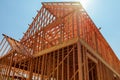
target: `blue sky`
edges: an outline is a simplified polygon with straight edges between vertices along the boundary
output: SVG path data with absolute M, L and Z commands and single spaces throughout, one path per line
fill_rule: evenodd
M 33 16 L 34 18 L 37 13 L 37 9 L 38 11 L 41 7 L 41 2 L 45 2 L 45 0 L 0 0 L 0 41 L 1 41 L 3 37 L 2 34 L 3 33 L 14 38 L 18 40 L 23 36 L 23 32 L 25 32 L 28 28 L 28 24 L 31 24 Z M 81 1 L 81 2 L 89 15 L 92 19 L 96 25 L 98 27 L 102 27 L 101 32 L 114 51 L 119 58 L 120 60 L 120 0 L 86 0 L 72 0 L 75 1 Z M 54 0 L 55 1 L 73 1 L 71 0 Z M 49 2 L 53 0 L 51 0 L 47 0 Z

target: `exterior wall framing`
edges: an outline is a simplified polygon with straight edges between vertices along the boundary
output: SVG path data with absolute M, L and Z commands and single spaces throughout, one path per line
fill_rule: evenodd
M 120 62 L 109 45 L 95 25 L 82 6 L 77 2 L 52 2 L 54 3 L 48 2 L 44 2 L 42 7 L 38 12 L 38 13 L 34 19 L 33 17 L 33 22 L 30 24 L 28 29 L 21 40 L 19 41 L 16 40 L 8 36 L 4 35 L 3 34 L 4 37 L 0 44 L 1 47 L 0 52 L 1 54 L 2 52 L 2 56 L 0 56 L 0 79 L 3 80 L 120 80 Z

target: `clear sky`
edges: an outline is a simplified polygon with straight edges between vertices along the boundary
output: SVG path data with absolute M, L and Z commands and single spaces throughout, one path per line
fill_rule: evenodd
M 14 38 L 18 40 L 23 36 L 23 32 L 25 32 L 28 28 L 28 24 L 31 24 L 32 20 L 32 17 L 35 17 L 37 13 L 37 9 L 38 11 L 41 7 L 41 2 L 45 2 L 46 1 L 51 2 L 52 0 L 4 0 L 0 0 L 0 41 L 1 41 L 3 37 L 2 34 L 3 33 Z M 119 58 L 120 60 L 120 0 L 73 0 L 74 1 L 80 1 L 85 9 L 96 25 L 98 27 L 102 27 L 101 32 L 114 51 Z M 52 1 L 73 1 L 71 0 L 54 0 Z

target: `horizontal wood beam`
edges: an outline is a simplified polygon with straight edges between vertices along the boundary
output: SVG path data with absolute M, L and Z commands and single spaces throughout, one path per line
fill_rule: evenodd
M 66 41 L 58 45 L 52 47 L 48 49 L 46 49 L 34 54 L 33 56 L 36 57 L 46 54 L 59 49 L 62 48 L 63 48 L 70 45 L 77 43 L 78 39 L 79 38 L 74 38 L 68 41 Z

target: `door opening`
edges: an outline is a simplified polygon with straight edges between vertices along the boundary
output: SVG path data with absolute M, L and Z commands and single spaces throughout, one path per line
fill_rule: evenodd
M 98 80 L 97 71 L 97 64 L 95 62 L 88 58 L 88 68 L 89 80 Z

